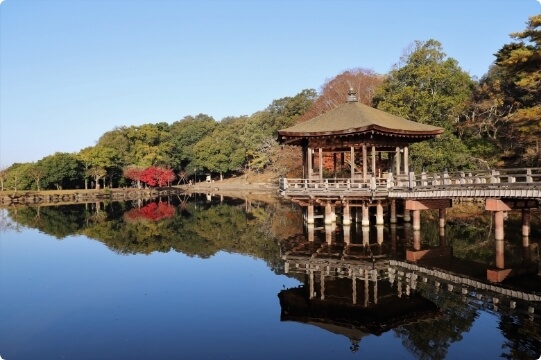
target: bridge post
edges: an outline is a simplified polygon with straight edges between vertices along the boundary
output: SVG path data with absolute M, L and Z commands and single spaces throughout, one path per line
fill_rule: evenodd
M 446 224 L 446 209 L 444 208 L 440 208 L 439 211 L 439 226 L 440 228 L 444 228 Z
M 314 223 L 311 223 L 307 224 L 307 235 L 309 243 L 314 241 L 314 235 L 315 227 Z
M 384 230 L 384 226 L 382 225 L 376 225 L 376 230 L 377 234 L 376 239 L 377 237 L 377 242 L 380 246 L 382 244 L 384 240 L 384 236 L 383 234 Z
M 390 209 L 389 208 L 390 216 L 390 222 L 391 224 L 395 224 L 397 222 L 396 209 L 396 199 L 392 198 L 394 199 L 390 199 L 389 205 Z
M 351 225 L 351 221 L 350 208 L 349 203 L 345 202 L 343 205 L 343 213 L 342 224 L 345 225 Z
M 369 210 L 368 206 L 366 202 L 363 202 L 362 205 L 362 220 L 361 225 L 364 227 L 366 227 L 370 225 L 369 218 Z
M 522 235 L 525 237 L 529 237 L 531 228 L 530 229 L 531 219 L 531 212 L 529 208 L 526 208 L 522 209 Z
M 420 225 L 420 210 L 414 210 L 412 211 L 413 215 L 413 225 L 412 227 L 414 231 L 416 230 L 420 230 L 421 226 Z
M 408 222 L 408 224 L 411 220 L 411 214 L 410 210 L 406 209 L 404 209 L 403 214 L 403 220 L 404 222 Z
M 413 249 L 416 251 L 420 251 L 421 249 L 421 232 L 418 230 L 413 229 Z
M 331 204 L 328 200 L 325 204 L 325 209 L 324 224 L 331 224 L 333 221 L 332 209 Z
M 377 201 L 376 210 L 376 225 L 380 225 L 384 224 L 383 209 L 383 205 L 382 207 L 381 201 Z
M 369 246 L 369 229 L 371 229 L 367 226 L 363 226 L 362 228 L 362 232 L 363 246 Z
M 314 224 L 314 205 L 308 205 L 307 208 L 307 224 Z
M 325 223 L 324 228 L 325 228 L 326 240 L 327 244 L 330 245 L 332 244 L 333 226 L 333 224 L 331 223 Z
M 495 238 L 497 241 L 500 240 L 504 240 L 504 213 L 501 209 L 500 211 L 495 211 L 494 213 L 495 227 Z
M 350 238 L 351 231 L 351 227 L 350 225 L 346 225 L 344 224 L 343 228 L 342 226 L 343 232 L 343 236 L 344 242 L 347 246 L 348 245 L 351 243 Z

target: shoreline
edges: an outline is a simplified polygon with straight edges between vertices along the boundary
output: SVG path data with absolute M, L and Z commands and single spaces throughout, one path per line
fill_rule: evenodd
M 228 195 L 238 194 L 242 197 L 247 194 L 277 194 L 277 188 L 274 184 L 264 183 L 255 183 L 233 182 L 223 181 L 225 182 L 202 182 L 191 185 L 177 185 L 169 187 L 139 189 L 129 188 L 123 188 L 52 190 L 34 190 L 12 191 L 14 190 L 0 192 L 0 206 L 7 206 L 20 205 L 27 206 L 34 205 L 84 203 L 100 201 L 125 201 L 143 199 L 150 199 L 160 196 L 164 196 L 199 193 L 214 193 Z

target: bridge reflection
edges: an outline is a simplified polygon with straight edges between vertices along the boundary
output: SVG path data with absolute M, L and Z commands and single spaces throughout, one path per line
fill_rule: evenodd
M 328 331 L 348 337 L 352 341 L 351 350 L 357 350 L 361 339 L 368 335 L 379 335 L 392 329 L 400 328 L 421 322 L 426 323 L 440 322 L 443 316 L 442 303 L 448 305 L 445 299 L 451 298 L 469 310 L 459 310 L 468 313 L 478 308 L 486 308 L 505 314 L 521 314 L 532 320 L 541 313 L 541 277 L 534 275 L 529 284 L 490 282 L 486 276 L 487 266 L 453 257 L 452 250 L 446 239 L 444 229 L 440 229 L 439 244 L 428 249 L 421 249 L 419 235 L 412 230 L 410 224 L 366 227 L 344 226 L 335 223 L 317 227 L 312 224 L 307 224 L 305 233 L 282 243 L 282 257 L 286 274 L 297 278 L 304 283 L 300 287 L 285 289 L 278 294 L 280 300 L 282 321 L 293 321 L 317 326 Z M 411 252 L 417 255 L 423 250 L 423 255 L 411 261 Z M 475 316 L 470 314 L 471 319 L 472 323 Z

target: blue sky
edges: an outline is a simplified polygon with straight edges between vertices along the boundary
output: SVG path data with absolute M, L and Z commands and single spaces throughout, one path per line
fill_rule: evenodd
M 33 162 L 58 151 L 73 153 L 95 144 L 102 134 L 117 127 L 162 122 L 171 123 L 189 115 L 207 114 L 219 120 L 227 116 L 250 115 L 267 107 L 273 100 L 294 95 L 307 88 L 319 90 L 325 81 L 348 69 L 363 67 L 382 74 L 387 73 L 413 41 L 433 39 L 440 41 L 446 54 L 457 60 L 462 69 L 474 76 L 483 76 L 494 59 L 493 54 L 510 41 L 509 33 L 523 30 L 529 17 L 541 12 L 541 4 L 534 0 L 216 0 L 5 0 L 0 5 L 0 166 L 8 166 L 15 162 Z

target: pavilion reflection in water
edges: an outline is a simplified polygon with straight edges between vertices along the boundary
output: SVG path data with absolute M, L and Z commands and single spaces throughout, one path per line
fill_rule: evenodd
M 535 313 L 541 312 L 541 295 L 537 293 L 518 291 L 481 279 L 472 278 L 469 274 L 460 275 L 452 271 L 425 266 L 421 263 L 408 262 L 404 253 L 401 258 L 400 244 L 395 224 L 388 228 L 381 226 L 356 228 L 327 223 L 323 228 L 308 223 L 307 232 L 283 243 L 282 254 L 286 274 L 299 278 L 305 284 L 296 288 L 285 289 L 278 294 L 281 307 L 281 320 L 298 322 L 317 326 L 328 331 L 348 337 L 352 341 L 351 350 L 356 351 L 362 338 L 368 335 L 378 335 L 400 326 L 422 322 L 429 323 L 442 317 L 442 311 L 436 303 L 423 296 L 419 288 L 461 297 L 465 303 L 470 300 L 480 306 L 498 310 L 520 311 L 533 317 Z M 440 233 L 440 244 L 429 258 L 441 261 L 453 255 L 445 239 L 445 235 Z M 402 234 L 406 241 L 415 239 L 408 239 L 408 231 Z

